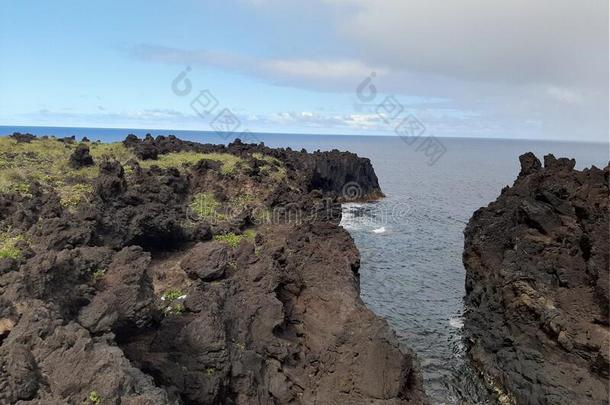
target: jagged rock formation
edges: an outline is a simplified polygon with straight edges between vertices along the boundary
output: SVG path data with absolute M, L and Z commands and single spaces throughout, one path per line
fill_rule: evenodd
M 369 161 L 347 153 L 307 153 L 236 142 L 228 146 L 204 145 L 167 137 L 138 139 L 131 136 L 118 145 L 77 144 L 72 140 L 43 140 L 19 134 L 0 151 L 0 171 L 18 164 L 22 155 L 31 160 L 30 167 L 50 149 L 55 160 L 39 167 L 41 171 L 63 159 L 60 172 L 52 167 L 42 176 L 33 172 L 29 183 L 8 182 L 0 197 L 0 404 L 151 404 L 415 404 L 426 403 L 413 353 L 401 349 L 388 325 L 365 307 L 359 296 L 359 254 L 349 234 L 339 227 L 342 181 L 358 182 L 362 198 L 379 196 L 381 192 Z M 71 164 L 75 171 L 72 176 L 57 178 Z
M 467 271 L 466 284 L 466 312 L 465 328 L 472 358 L 491 381 L 506 392 L 508 399 L 517 404 L 608 404 L 609 352 L 610 337 L 608 313 L 609 291 L 609 234 L 608 191 L 609 167 L 602 170 L 595 167 L 581 171 L 574 170 L 575 161 L 546 155 L 543 166 L 532 153 L 520 157 L 522 171 L 512 187 L 506 187 L 495 202 L 475 212 L 465 231 L 464 263 Z

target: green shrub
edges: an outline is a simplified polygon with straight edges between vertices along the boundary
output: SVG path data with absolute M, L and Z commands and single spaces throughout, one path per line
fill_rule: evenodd
M 184 297 L 185 295 L 181 290 L 175 289 L 169 289 L 162 295 L 162 299 L 168 304 L 164 310 L 166 315 L 180 315 L 185 311 L 185 307 L 180 303 L 176 301 Z
M 95 280 L 97 280 L 101 278 L 105 275 L 106 271 L 105 269 L 96 269 L 92 274 L 92 278 Z
M 209 193 L 199 193 L 194 196 L 193 200 L 189 206 L 192 212 L 200 219 L 212 219 L 217 215 L 216 210 L 220 207 L 220 203 L 216 200 L 213 194 Z
M 176 289 L 171 289 L 166 291 L 163 295 L 163 298 L 167 301 L 172 302 L 178 299 L 184 295 L 185 294 L 181 291 Z
M 99 405 L 102 403 L 102 399 L 100 395 L 95 391 L 91 391 L 89 394 L 88 399 L 91 405 Z

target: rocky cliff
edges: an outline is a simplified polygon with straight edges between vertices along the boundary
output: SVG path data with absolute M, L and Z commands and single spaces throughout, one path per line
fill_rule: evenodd
M 365 307 L 359 296 L 359 254 L 349 234 L 339 226 L 341 200 L 374 198 L 382 194 L 369 161 L 348 153 L 309 153 L 234 142 L 228 146 L 184 142 L 174 137 L 129 137 L 122 143 L 106 144 L 18 135 L 0 140 L 0 404 L 384 404 L 424 404 L 419 373 L 411 351 L 400 348 L 388 325 Z M 347 183 L 358 192 L 343 192 Z
M 520 157 L 522 171 L 512 187 L 506 187 L 495 202 L 475 212 L 465 231 L 464 263 L 467 271 L 466 284 L 466 314 L 465 327 L 471 356 L 493 385 L 505 392 L 506 401 L 521 404 L 608 404 L 609 352 L 610 339 L 608 313 L 609 259 L 608 167 L 602 170 L 594 167 L 582 171 L 574 170 L 575 160 L 545 156 L 543 165 L 532 153 Z

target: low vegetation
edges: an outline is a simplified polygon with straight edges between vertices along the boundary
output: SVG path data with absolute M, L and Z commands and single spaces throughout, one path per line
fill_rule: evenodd
M 99 143 L 95 143 L 89 144 L 90 149 L 90 153 L 94 160 L 95 161 L 99 161 L 105 158 L 110 158 L 118 161 L 124 165 L 131 160 L 137 160 L 135 155 L 126 147 L 124 146 L 122 142 L 108 143 Z
M 178 315 L 182 314 L 185 310 L 185 308 L 183 304 L 177 303 L 178 304 L 173 304 L 165 308 L 165 313 L 171 315 Z
M 182 314 L 185 310 L 184 305 L 179 301 L 183 300 L 187 296 L 181 290 L 177 289 L 170 289 L 166 290 L 162 296 L 162 300 L 166 302 L 167 306 L 165 307 L 164 311 L 166 315 L 178 315 Z
M 257 159 L 259 160 L 263 160 L 271 164 L 278 166 L 282 165 L 281 164 L 280 160 L 274 157 L 260 153 L 253 153 L 252 156 Z
M 95 165 L 76 169 L 70 166 L 70 156 L 78 146 L 78 142 L 64 142 L 52 137 L 35 139 L 29 142 L 20 142 L 10 137 L 2 136 L 0 140 L 0 193 L 16 193 L 26 196 L 31 194 L 31 186 L 35 181 L 44 187 L 54 189 L 60 196 L 62 205 L 69 208 L 74 207 L 87 198 L 92 189 L 91 182 L 99 173 L 98 164 L 104 159 L 114 159 L 124 165 L 131 160 L 136 161 L 144 168 L 149 168 L 154 165 L 164 168 L 174 167 L 178 168 L 193 165 L 203 159 L 215 160 L 221 163 L 221 174 L 232 174 L 242 159 L 237 156 L 225 153 L 211 153 L 179 152 L 160 155 L 157 160 L 139 161 L 133 153 L 122 142 L 110 143 L 88 143 Z
M 172 302 L 178 299 L 179 299 L 185 295 L 183 292 L 177 289 L 171 289 L 164 292 L 163 296 L 164 300 L 169 301 L 167 302 Z
M 101 405 L 102 403 L 102 399 L 100 395 L 95 391 L 91 391 L 89 394 L 88 399 L 89 404 L 94 405 Z
M 218 215 L 216 210 L 220 207 L 220 203 L 216 199 L 213 194 L 209 193 L 197 193 L 194 197 L 189 207 L 192 212 L 198 219 L 207 220 L 214 219 Z
M 18 247 L 18 243 L 25 240 L 24 236 L 16 235 L 11 235 L 10 232 L 0 233 L 0 259 L 10 259 L 17 260 L 21 258 L 22 254 L 22 250 Z
M 98 280 L 104 277 L 106 270 L 104 269 L 96 269 L 91 273 L 92 275 L 93 280 Z
M 15 192 L 25 195 L 30 193 L 30 184 L 36 181 L 44 186 L 55 188 L 64 184 L 86 183 L 97 174 L 97 170 L 93 168 L 73 169 L 69 164 L 69 158 L 77 144 L 64 143 L 54 139 L 39 139 L 26 143 L 19 143 L 14 139 L 6 137 L 0 137 L 0 192 Z
M 262 174 L 269 177 L 275 181 L 279 182 L 283 180 L 286 176 L 286 169 L 282 164 L 280 160 L 274 157 L 260 153 L 253 153 L 252 156 L 257 159 L 265 162 L 266 164 L 262 166 L 260 170 Z
M 75 207 L 79 204 L 84 201 L 88 201 L 90 196 L 93 191 L 93 187 L 89 184 L 78 183 L 71 185 L 61 185 L 56 188 L 56 190 L 60 198 L 61 205 L 67 208 L 71 208 Z
M 253 241 L 256 235 L 256 231 L 249 229 L 251 230 L 246 230 L 243 234 L 239 235 L 231 232 L 226 234 L 220 235 L 215 235 L 214 240 L 228 244 L 231 247 L 236 247 L 240 244 L 242 240 L 246 240 Z
M 154 165 L 164 168 L 174 167 L 179 168 L 185 166 L 191 166 L 196 164 L 203 159 L 213 160 L 221 163 L 221 173 L 226 174 L 234 173 L 237 165 L 241 160 L 240 158 L 234 155 L 225 153 L 200 153 L 189 151 L 179 152 L 170 153 L 158 156 L 157 160 L 148 160 L 140 162 L 142 167 L 150 167 Z

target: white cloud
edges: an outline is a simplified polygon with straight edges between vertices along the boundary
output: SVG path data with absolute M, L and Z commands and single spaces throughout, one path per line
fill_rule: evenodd
M 350 87 L 374 71 L 384 75 L 388 69 L 370 66 L 358 61 L 342 59 L 313 60 L 309 59 L 265 59 L 230 53 L 205 50 L 189 50 L 145 44 L 141 44 L 131 49 L 132 55 L 140 59 L 165 63 L 173 63 L 183 65 L 196 65 L 217 68 L 227 71 L 232 71 L 261 78 L 278 85 L 312 88 L 323 91 L 344 90 Z
M 547 93 L 551 96 L 555 98 L 560 101 L 571 104 L 575 104 L 583 102 L 583 98 L 581 94 L 566 88 L 555 86 L 549 86 L 547 89 Z
M 609 2 L 605 0 L 538 0 L 534 1 L 522 0 L 310 0 L 308 7 L 331 19 L 337 38 L 341 39 L 352 57 L 364 64 L 384 67 L 388 72 L 378 77 L 376 83 L 381 92 L 451 98 L 453 108 L 480 113 L 479 121 L 471 120 L 468 127 L 449 120 L 436 123 L 439 130 L 453 124 L 465 137 L 475 133 L 481 125 L 501 130 L 504 136 L 525 136 L 562 139 L 588 139 L 608 142 L 608 12 Z M 299 15 L 290 13 L 300 3 L 294 0 L 258 0 L 247 4 L 260 14 L 279 14 L 288 21 L 299 19 Z
M 462 80 L 506 82 L 511 83 L 583 84 L 597 86 L 600 79 L 607 78 L 608 68 L 608 0 L 582 0 L 578 2 L 571 0 L 498 0 L 310 0 L 308 7 L 332 18 L 336 31 L 357 50 L 359 59 L 365 63 L 385 66 L 397 71 L 415 72 L 441 75 Z M 297 0 L 251 0 L 244 3 L 267 13 L 282 13 L 286 20 L 298 19 L 299 15 L 290 15 L 290 9 L 299 9 Z
M 267 58 L 203 50 L 189 50 L 143 45 L 134 49 L 134 54 L 141 58 L 160 62 L 201 65 L 253 76 L 270 84 L 344 93 L 353 98 L 357 85 L 373 71 L 377 72 L 375 85 L 381 94 L 394 94 L 449 99 L 446 107 L 472 115 L 468 118 L 452 116 L 428 118 L 427 126 L 433 131 L 448 131 L 461 136 L 471 136 L 483 128 L 498 136 L 505 136 L 608 141 L 608 0 L 539 0 L 535 1 L 519 0 L 311 0 L 305 3 L 294 0 L 233 0 L 252 12 L 253 24 L 274 26 L 287 44 L 294 40 L 292 26 L 308 27 L 317 39 L 322 32 L 335 47 L 324 48 L 298 37 L 298 49 L 286 56 Z M 358 118 L 323 116 L 303 116 L 298 114 L 289 118 L 307 125 L 334 125 L 355 126 Z M 423 116 L 430 112 L 426 105 L 416 111 Z

